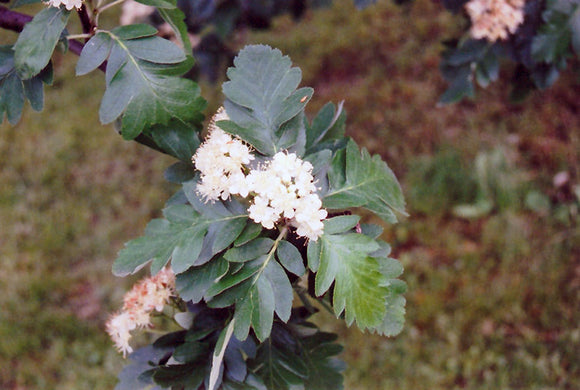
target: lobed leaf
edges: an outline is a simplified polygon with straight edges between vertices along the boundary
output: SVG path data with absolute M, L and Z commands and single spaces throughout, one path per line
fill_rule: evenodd
M 311 269 L 316 270 L 315 287 L 316 296 L 320 296 L 327 292 L 334 282 L 333 307 L 337 317 L 344 311 L 346 324 L 350 325 L 355 319 L 360 329 L 376 327 L 385 316 L 385 300 L 388 290 L 385 286 L 387 279 L 382 273 L 378 260 L 369 255 L 380 248 L 379 244 L 371 238 L 362 234 L 351 233 L 341 234 L 329 234 L 325 233 L 315 242 L 311 241 L 308 246 L 308 262 Z
M 282 56 L 281 51 L 262 45 L 252 45 L 243 49 L 234 60 L 234 67 L 229 68 L 227 73 L 230 80 L 223 84 L 223 91 L 227 99 L 224 105 L 230 119 L 230 124 L 221 121 L 218 125 L 226 131 L 239 136 L 251 144 L 260 152 L 267 155 L 273 155 L 280 149 L 279 142 L 284 134 L 277 134 L 280 127 L 303 111 L 304 107 L 311 97 L 313 92 L 312 88 L 303 88 L 296 90 L 301 79 L 301 72 L 299 68 L 292 68 L 290 59 L 286 56 Z
M 333 159 L 332 166 L 328 174 L 329 182 L 329 191 L 323 196 L 323 207 L 330 209 L 342 209 L 352 207 L 363 207 L 375 213 L 385 221 L 395 223 L 397 219 L 393 211 L 406 215 L 404 208 L 405 204 L 401 189 L 396 177 L 384 161 L 377 155 L 371 157 L 366 149 L 359 150 L 355 142 L 351 138 L 347 145 L 346 150 L 338 152 Z
M 247 218 L 246 214 L 235 214 L 224 207 L 219 213 L 214 211 L 202 214 L 189 205 L 171 205 L 164 210 L 165 219 L 157 219 L 150 222 L 145 231 L 145 236 L 129 241 L 120 252 L 113 266 L 113 274 L 123 276 L 134 273 L 147 263 L 152 260 L 151 271 L 154 274 L 164 267 L 170 259 L 173 271 L 177 274 L 184 272 L 192 266 L 203 264 L 220 251 L 210 245 L 208 257 L 203 257 L 203 249 L 214 242 L 210 234 L 214 231 L 213 227 L 227 222 L 235 226 L 239 226 L 229 237 L 230 243 L 233 242 L 244 226 Z

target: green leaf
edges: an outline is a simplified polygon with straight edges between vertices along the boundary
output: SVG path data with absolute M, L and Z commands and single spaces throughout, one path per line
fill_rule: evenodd
M 306 104 L 312 96 L 313 90 L 309 88 L 296 89 L 301 79 L 301 69 L 291 67 L 291 61 L 287 56 L 283 56 L 279 50 L 262 45 L 252 45 L 243 49 L 234 60 L 234 67 L 229 68 L 227 73 L 230 80 L 223 84 L 223 91 L 228 99 L 224 105 L 232 124 L 218 123 L 224 130 L 239 136 L 251 144 L 259 151 L 264 154 L 273 155 L 280 149 L 278 143 L 284 134 L 277 134 L 280 127 L 303 111 Z
M 575 18 L 580 17 L 576 14 L 578 5 L 571 1 L 551 0 L 546 2 L 546 8 L 541 16 L 545 22 L 534 37 L 532 43 L 532 56 L 535 61 L 556 64 L 565 58 L 569 51 L 570 44 L 573 39 L 572 28 Z
M 343 380 L 341 372 L 344 368 L 344 364 L 334 357 L 342 351 L 342 346 L 335 343 L 336 335 L 317 331 L 310 326 L 286 326 L 277 322 L 273 328 L 271 337 L 259 346 L 256 356 L 248 361 L 249 370 L 256 373 L 261 378 L 268 389 L 286 390 L 297 389 L 320 390 L 338 390 L 343 389 Z
M 185 15 L 180 9 L 176 8 L 158 8 L 158 12 L 165 21 L 165 22 L 169 24 L 173 30 L 181 45 L 186 56 L 190 56 L 192 52 L 191 42 L 190 41 L 187 26 L 184 20 L 185 19 Z M 171 0 L 172 3 L 176 2 L 175 0 Z
M 354 228 L 358 224 L 360 220 L 360 216 L 354 215 L 344 215 L 326 219 L 324 222 L 324 232 L 327 234 L 336 234 L 345 232 Z
M 33 20 L 26 24 L 14 46 L 15 56 L 15 65 L 18 76 L 22 79 L 29 79 L 40 73 L 48 64 L 55 48 L 67 23 L 70 12 L 62 8 L 49 7 L 42 10 L 34 16 Z
M 303 262 L 302 256 L 299 251 L 294 245 L 287 241 L 281 240 L 276 250 L 276 254 L 281 264 L 290 272 L 298 276 L 302 276 L 306 272 Z
M 305 389 L 312 390 L 338 390 L 343 389 L 343 377 L 341 372 L 344 368 L 344 363 L 333 357 L 340 353 L 343 349 L 341 345 L 334 343 L 337 339 L 337 335 L 321 332 L 319 332 L 313 335 L 304 337 L 300 342 L 303 346 L 302 355 L 304 361 L 308 369 L 308 376 L 305 382 Z
M 328 175 L 329 179 L 329 191 L 323 197 L 323 207 L 330 209 L 342 209 L 352 207 L 363 207 L 374 212 L 385 221 L 395 223 L 397 219 L 393 211 L 406 215 L 404 208 L 405 204 L 400 186 L 395 176 L 385 162 L 377 155 L 371 157 L 366 149 L 359 150 L 354 140 L 349 140 L 345 154 L 337 153 L 333 160 L 331 170 Z
M 323 295 L 334 282 L 333 308 L 337 317 L 344 311 L 346 324 L 350 325 L 355 319 L 360 329 L 376 327 L 384 317 L 385 309 L 385 298 L 388 292 L 385 286 L 386 279 L 381 272 L 378 260 L 369 255 L 380 248 L 378 243 L 369 237 L 362 234 L 351 233 L 336 235 L 325 234 L 320 237 L 318 241 L 309 243 L 308 258 L 310 268 L 317 268 L 315 283 L 315 293 L 319 296 Z
M 25 100 L 28 99 L 32 107 L 36 111 L 41 111 L 43 108 L 43 82 L 48 84 L 52 82 L 52 68 L 51 63 L 40 73 L 32 78 L 26 80 L 22 80 L 16 71 L 14 57 L 14 52 L 9 44 L 5 46 L 0 46 L 0 120 L 3 122 L 5 114 L 10 124 L 15 125 L 18 123 L 21 117 Z
M 13 72 L 2 78 L 0 82 L 0 112 L 3 120 L 5 112 L 10 124 L 14 125 L 20 121 L 24 104 L 24 90 L 22 82 L 17 73 Z
M 259 257 L 268 253 L 271 249 L 274 244 L 274 240 L 267 238 L 257 238 L 247 243 L 242 246 L 234 247 L 228 250 L 224 255 L 225 259 L 231 262 L 244 262 L 255 259 Z
M 76 75 L 78 76 L 86 74 L 94 70 L 104 62 L 109 56 L 113 42 L 109 35 L 105 34 L 97 34 L 91 38 L 84 46 L 76 66 Z
M 380 258 L 381 274 L 388 279 L 384 285 L 388 290 L 385 302 L 386 308 L 385 315 L 380 325 L 371 329 L 375 332 L 384 336 L 394 336 L 398 334 L 403 330 L 405 319 L 405 307 L 406 301 L 402 294 L 406 293 L 406 285 L 402 280 L 395 279 L 403 273 L 403 267 L 397 260 L 390 258 Z
M 300 354 L 296 353 L 296 347 L 297 341 L 289 331 L 281 326 L 275 325 L 275 332 L 271 338 L 259 345 L 255 359 L 250 360 L 249 364 L 249 368 L 261 378 L 268 389 L 288 390 L 294 386 L 300 387 L 304 382 L 308 375 L 308 368 Z
M 247 338 L 250 326 L 252 326 L 257 338 L 262 342 L 270 335 L 273 319 L 273 314 L 275 307 L 275 298 L 273 288 L 266 278 L 258 277 L 246 295 L 236 302 L 236 309 L 234 317 L 235 323 L 235 336 L 240 340 L 244 340 Z
M 312 124 L 307 130 L 306 150 L 309 150 L 318 144 L 327 141 L 335 140 L 343 138 L 345 133 L 345 124 L 346 116 L 343 110 L 343 102 L 340 102 L 337 108 L 333 104 L 329 102 L 318 112 L 317 116 L 313 119 Z
M 172 120 L 166 125 L 155 125 L 147 130 L 147 134 L 150 134 L 156 144 L 167 153 L 192 166 L 191 159 L 200 144 L 197 127 L 177 120 Z
M 293 291 L 289 280 L 284 270 L 275 260 L 272 246 L 280 243 L 281 241 L 274 242 L 266 238 L 258 238 L 242 246 L 232 248 L 223 256 L 227 259 L 233 259 L 237 262 L 230 263 L 230 271 L 206 291 L 206 300 L 213 307 L 223 307 L 235 303 L 235 327 L 234 331 L 237 339 L 245 340 L 250 329 L 253 328 L 256 335 L 261 342 L 269 336 L 271 329 L 275 312 L 282 321 L 288 321 L 292 307 Z M 244 261 L 241 268 L 233 267 L 238 261 Z
M 246 214 L 235 214 L 224 208 L 219 213 L 209 214 L 211 213 L 201 214 L 189 205 L 171 205 L 164 210 L 165 219 L 157 219 L 150 222 L 145 231 L 145 236 L 129 241 L 119 253 L 118 257 L 113 266 L 113 273 L 121 277 L 135 272 L 152 259 L 151 271 L 153 275 L 166 265 L 170 258 L 173 271 L 178 274 L 186 271 L 189 267 L 202 264 L 210 259 L 215 253 L 210 252 L 207 259 L 200 260 L 206 237 L 213 226 L 228 221 L 243 227 L 247 218 Z M 232 242 L 237 237 L 229 238 Z
M 195 179 L 196 175 L 195 169 L 191 163 L 187 163 L 182 161 L 178 161 L 167 168 L 164 172 L 164 178 L 168 181 L 172 183 L 182 184 L 183 183 Z
M 108 32 L 100 32 L 93 39 L 102 34 L 106 34 L 112 42 L 106 73 L 106 89 L 99 112 L 100 119 L 103 124 L 109 123 L 122 116 L 121 133 L 125 139 L 132 139 L 139 135 L 144 129 L 156 124 L 166 125 L 172 120 L 198 125 L 203 118 L 201 111 L 205 106 L 205 100 L 199 96 L 199 87 L 192 80 L 176 77 L 191 67 L 191 62 L 176 45 L 166 40 L 151 36 L 155 29 L 146 25 L 134 25 L 121 27 Z M 104 40 L 108 38 L 98 38 Z
M 251 240 L 259 236 L 262 231 L 262 226 L 251 221 L 248 221 L 244 229 L 238 238 L 235 240 L 234 245 L 236 246 L 240 246 L 245 244 Z
M 156 28 L 148 24 L 133 24 L 131 25 L 119 26 L 111 31 L 112 35 L 122 40 L 129 40 L 134 39 L 154 36 L 158 32 Z
M 140 3 L 146 5 L 164 9 L 172 9 L 176 8 L 176 6 L 175 1 L 165 0 L 134 0 Z
M 176 289 L 182 299 L 196 303 L 200 302 L 207 291 L 213 284 L 227 273 L 228 269 L 228 264 L 222 257 L 206 263 L 198 267 L 192 267 L 183 273 L 176 275 Z

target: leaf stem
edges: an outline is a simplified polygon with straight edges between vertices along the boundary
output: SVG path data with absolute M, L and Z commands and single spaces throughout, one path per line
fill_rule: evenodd
M 116 0 L 99 8 L 95 8 L 95 10 L 94 11 L 98 18 L 98 15 L 108 9 L 113 7 L 126 1 L 127 0 Z
M 88 33 L 85 33 L 81 34 L 74 34 L 68 35 L 66 36 L 67 40 L 84 39 L 92 38 L 91 37 L 92 35 Z

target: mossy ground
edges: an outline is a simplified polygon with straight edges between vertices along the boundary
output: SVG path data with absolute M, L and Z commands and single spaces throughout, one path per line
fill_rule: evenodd
M 452 37 L 454 18 L 430 1 L 419 0 L 410 8 L 400 8 L 384 2 L 360 12 L 348 4 L 310 13 L 299 23 L 282 17 L 268 33 L 250 34 L 243 39 L 277 46 L 303 69 L 304 84 L 315 87 L 315 96 L 308 108 L 311 115 L 326 102 L 344 100 L 348 115 L 348 133 L 374 153 L 380 153 L 401 180 L 411 216 L 386 229 L 384 238 L 393 244 L 395 256 L 405 264 L 404 280 L 408 283 L 407 323 L 402 334 L 392 340 L 358 332 L 322 313 L 317 321 L 326 329 L 337 331 L 346 347 L 343 357 L 347 362 L 346 386 L 348 390 L 413 389 L 575 389 L 580 387 L 580 243 L 578 204 L 572 189 L 580 181 L 580 86 L 572 73 L 564 73 L 553 89 L 533 94 L 520 104 L 508 102 L 509 71 L 486 90 L 478 90 L 477 99 L 439 108 L 436 101 L 445 88 L 437 68 L 442 38 Z M 147 221 L 156 215 L 175 188 L 163 180 L 162 172 L 172 159 L 123 140 L 109 127 L 100 126 L 96 113 L 102 91 L 102 74 L 73 78 L 74 56 L 58 57 L 55 84 L 46 90 L 45 112 L 38 114 L 29 109 L 15 128 L 3 123 L 0 132 L 0 389 L 112 389 L 123 360 L 113 349 L 102 328 L 108 314 L 118 308 L 121 297 L 133 280 L 117 279 L 110 274 L 111 263 L 124 242 L 141 234 Z M 473 204 L 482 196 L 493 204 L 491 210 L 474 219 L 458 218 L 453 212 L 456 205 Z M 492 178 L 485 182 L 476 174 L 475 161 L 482 157 L 491 164 Z M 571 181 L 560 188 L 552 184 L 555 174 L 566 171 Z M 498 166 L 491 157 L 498 149 L 504 158 Z M 531 194 L 537 194 L 544 202 L 534 202 Z M 205 96 L 218 96 L 206 87 Z

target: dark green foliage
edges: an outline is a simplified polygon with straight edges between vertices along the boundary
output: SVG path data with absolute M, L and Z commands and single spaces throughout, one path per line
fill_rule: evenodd
M 90 40 L 84 48 L 77 67 L 77 74 L 81 75 L 90 72 L 107 59 L 106 83 L 107 87 L 99 111 L 101 122 L 105 124 L 123 116 L 121 132 L 124 138 L 131 139 L 136 137 L 145 129 L 155 124 L 166 125 L 172 118 L 185 123 L 199 123 L 203 117 L 200 112 L 205 106 L 205 100 L 199 96 L 199 89 L 196 84 L 189 80 L 177 77 L 187 71 L 192 65 L 190 58 L 186 57 L 181 49 L 169 41 L 155 36 L 157 30 L 148 25 L 131 25 L 117 28 L 109 32 L 99 32 Z
M 39 111 L 43 110 L 44 100 L 43 84 L 51 84 L 53 77 L 52 65 L 50 62 L 39 74 L 27 79 L 22 79 L 16 69 L 14 55 L 13 47 L 9 45 L 0 46 L 0 117 L 4 122 L 4 116 L 6 115 L 8 122 L 13 125 L 19 122 L 21 117 L 24 105 L 25 99 L 29 101 L 32 107 L 35 111 Z
M 70 12 L 63 8 L 48 7 L 37 13 L 31 22 L 27 23 L 14 46 L 14 62 L 18 75 L 23 79 L 29 79 L 39 74 L 48 64 L 52 56 L 54 50 L 67 24 Z

